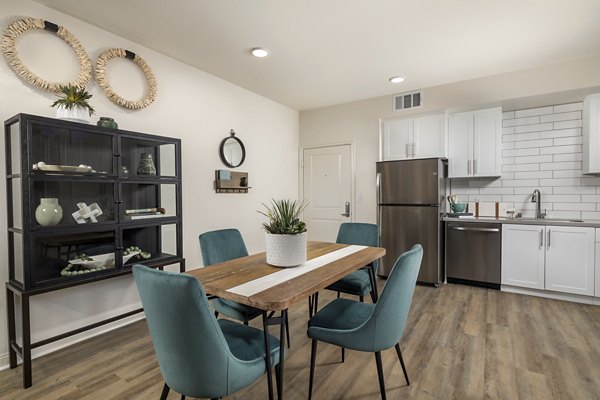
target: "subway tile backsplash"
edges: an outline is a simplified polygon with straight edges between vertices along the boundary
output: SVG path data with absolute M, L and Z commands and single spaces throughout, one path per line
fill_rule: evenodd
M 535 217 L 535 203 L 530 203 L 531 195 L 536 188 L 542 192 L 542 210 L 546 209 L 549 217 L 562 218 L 600 219 L 600 177 L 582 175 L 582 102 L 503 112 L 502 163 L 502 177 L 498 179 L 451 179 L 451 192 L 456 195 L 463 201 L 486 203 L 500 202 L 502 213 L 507 209 L 513 209 L 527 217 Z M 479 209 L 489 209 L 488 204 Z

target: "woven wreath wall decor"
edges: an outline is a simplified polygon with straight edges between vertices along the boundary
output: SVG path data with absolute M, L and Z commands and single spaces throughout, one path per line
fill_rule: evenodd
M 111 48 L 100 54 L 97 61 L 95 70 L 97 82 L 109 99 L 120 106 L 134 110 L 145 108 L 154 102 L 157 92 L 157 84 L 156 79 L 150 67 L 146 64 L 145 60 L 138 55 L 130 51 L 119 48 Z M 108 62 L 115 57 L 118 57 L 130 59 L 140 67 L 146 78 L 148 86 L 148 91 L 145 97 L 137 101 L 128 100 L 116 94 L 109 84 L 106 78 L 106 70 Z
M 54 92 L 58 92 L 61 86 L 71 85 L 84 88 L 90 80 L 92 67 L 90 59 L 87 53 L 79 41 L 65 28 L 44 20 L 36 18 L 27 17 L 12 22 L 6 29 L 3 34 L 1 46 L 2 52 L 15 73 L 27 82 L 44 90 Z M 37 76 L 24 65 L 18 55 L 16 48 L 16 43 L 19 36 L 28 31 L 36 29 L 40 29 L 55 33 L 60 38 L 66 42 L 74 51 L 79 61 L 80 68 L 78 77 L 73 82 L 49 82 Z

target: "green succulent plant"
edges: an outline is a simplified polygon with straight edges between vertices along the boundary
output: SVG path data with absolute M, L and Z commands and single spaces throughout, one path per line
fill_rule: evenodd
M 307 231 L 305 222 L 300 219 L 300 214 L 303 212 L 307 205 L 305 201 L 299 202 L 286 199 L 278 200 L 273 199 L 270 206 L 263 203 L 266 211 L 257 211 L 261 214 L 265 216 L 269 219 L 267 223 L 263 223 L 263 229 L 270 234 L 286 234 L 293 235 L 302 233 Z
M 62 96 L 51 105 L 51 107 L 63 106 L 65 108 L 69 110 L 76 108 L 81 108 L 87 110 L 90 117 L 95 113 L 94 108 L 90 105 L 89 100 L 92 96 L 85 88 L 72 85 L 68 85 L 62 86 L 61 84 L 59 96 Z

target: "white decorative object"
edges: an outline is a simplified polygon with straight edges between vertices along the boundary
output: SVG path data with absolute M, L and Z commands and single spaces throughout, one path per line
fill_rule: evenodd
M 293 235 L 289 234 L 274 234 L 266 233 L 266 245 L 267 263 L 274 266 L 283 267 L 292 267 L 300 265 L 307 261 L 307 232 Z
M 77 204 L 79 210 L 71 214 L 78 224 L 83 224 L 88 222 L 98 222 L 96 217 L 102 215 L 102 211 L 98 204 L 94 203 L 88 206 L 87 204 L 82 202 Z
M 85 123 L 89 124 L 90 120 L 89 111 L 86 109 L 79 107 L 73 107 L 70 109 L 65 108 L 63 105 L 58 105 L 56 112 L 56 118 L 76 122 Z
M 115 266 L 115 253 L 107 253 L 106 254 L 102 254 L 90 256 L 90 260 L 77 259 L 69 260 L 69 264 L 76 265 L 87 269 L 100 268 L 111 268 Z M 132 257 L 140 253 L 138 252 L 132 252 L 127 255 L 123 255 L 123 264 L 127 263 Z
M 91 166 L 81 164 L 77 166 L 49 165 L 41 161 L 32 165 L 33 170 L 48 171 L 57 172 L 67 172 L 88 173 L 93 171 Z

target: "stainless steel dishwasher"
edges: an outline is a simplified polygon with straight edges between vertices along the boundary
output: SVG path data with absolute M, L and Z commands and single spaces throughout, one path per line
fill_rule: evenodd
M 502 225 L 496 223 L 460 222 L 448 221 L 446 225 L 445 257 L 447 282 L 452 283 L 460 283 L 499 289 L 501 281 L 501 255 Z

